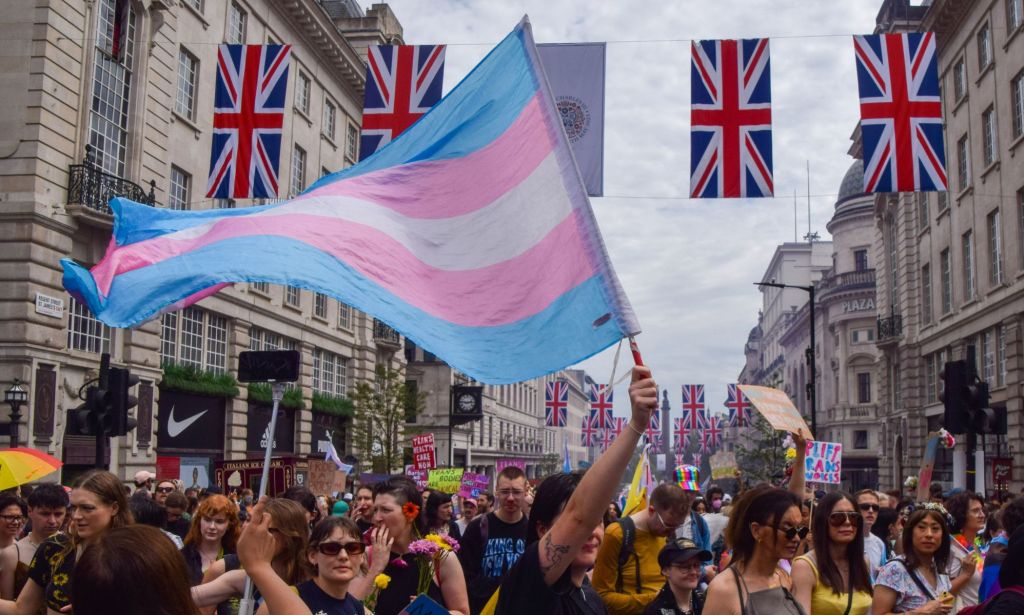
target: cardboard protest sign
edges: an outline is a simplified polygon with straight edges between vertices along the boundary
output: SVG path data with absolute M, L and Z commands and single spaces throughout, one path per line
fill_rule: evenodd
M 417 488 L 422 490 L 428 487 L 428 474 L 429 470 L 423 469 L 418 469 L 410 467 L 406 471 L 407 476 L 416 482 Z
M 710 457 L 711 477 L 714 480 L 725 478 L 735 478 L 738 465 L 734 452 L 720 451 Z
M 929 432 L 925 447 L 925 451 L 919 473 L 919 478 L 917 494 L 917 499 L 923 502 L 929 500 L 929 489 L 931 482 L 936 457 L 939 444 L 940 436 L 939 432 Z
M 785 392 L 773 388 L 750 385 L 738 385 L 741 391 L 772 427 L 778 430 L 801 434 L 808 439 L 812 439 L 813 435 L 800 413 Z
M 439 468 L 428 470 L 428 487 L 447 494 L 457 493 L 461 486 L 462 479 L 464 472 L 464 468 Z
M 478 474 L 470 472 L 464 472 L 460 488 L 457 494 L 461 497 L 474 498 L 478 497 L 481 492 L 487 491 L 490 486 L 490 478 L 484 474 Z
M 436 467 L 436 457 L 434 437 L 434 433 L 427 433 L 412 437 L 412 449 L 414 465 L 417 469 L 432 469 Z
M 514 466 L 519 468 L 525 471 L 526 465 L 525 460 L 521 459 L 498 459 L 496 462 L 496 470 L 499 474 L 505 467 Z
M 809 441 L 806 444 L 805 473 L 805 481 L 810 482 L 836 484 L 842 482 L 840 477 L 842 454 L 842 444 L 829 442 Z
M 334 494 L 346 492 L 348 473 L 347 471 L 335 469 L 333 473 L 333 478 L 330 493 Z
M 334 480 L 334 473 L 337 468 L 334 462 L 317 459 L 308 459 L 309 470 L 307 486 L 314 495 L 325 495 L 331 493 Z

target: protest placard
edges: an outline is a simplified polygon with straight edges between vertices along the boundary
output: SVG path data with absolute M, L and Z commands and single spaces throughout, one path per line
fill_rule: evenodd
M 478 497 L 481 492 L 487 491 L 490 486 L 490 478 L 484 474 L 478 474 L 470 472 L 464 472 L 458 494 L 460 497 L 473 498 Z
M 447 494 L 453 494 L 458 492 L 461 486 L 462 479 L 464 472 L 464 468 L 436 468 L 428 470 L 428 487 Z
M 421 469 L 428 470 L 436 467 L 436 457 L 434 437 L 434 433 L 427 433 L 412 437 L 412 449 L 414 465 L 417 469 Z
M 429 470 L 425 469 L 417 469 L 410 466 L 406 471 L 407 476 L 416 482 L 417 488 L 422 490 L 428 487 L 428 474 Z
M 518 467 L 520 469 L 525 471 L 526 464 L 524 459 L 498 459 L 496 462 L 496 470 L 499 474 L 505 467 L 512 466 Z
M 805 473 L 805 481 L 810 482 L 836 484 L 842 482 L 840 478 L 842 454 L 842 444 L 829 442 L 809 441 L 806 444 Z
M 332 492 L 334 473 L 337 468 L 334 462 L 317 459 L 308 459 L 309 470 L 307 486 L 314 495 L 326 495 Z
M 736 457 L 734 452 L 724 451 L 719 451 L 710 457 L 711 477 L 714 480 L 726 478 L 735 478 L 738 467 Z
M 332 495 L 340 493 L 344 493 L 347 489 L 347 484 L 348 472 L 336 469 L 333 473 L 333 478 L 330 492 Z
M 813 435 L 800 413 L 785 392 L 773 388 L 750 385 L 739 385 L 740 390 L 772 427 L 778 430 L 801 434 L 808 439 L 812 439 Z

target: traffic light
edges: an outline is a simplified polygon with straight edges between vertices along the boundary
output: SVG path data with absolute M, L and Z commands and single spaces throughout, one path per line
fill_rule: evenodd
M 988 383 L 979 381 L 968 386 L 967 404 L 969 409 L 971 431 L 980 434 L 996 433 L 996 411 L 989 407 L 989 394 Z
M 130 394 L 130 390 L 139 383 L 139 378 L 131 373 L 127 368 L 111 368 L 109 378 L 110 411 L 104 424 L 106 435 L 117 436 L 125 435 L 136 427 L 136 420 L 129 417 L 129 410 L 137 405 L 138 401 L 136 397 Z
M 91 415 L 92 413 L 93 399 L 95 395 L 96 387 L 89 387 L 86 391 L 86 400 L 82 405 L 76 408 L 69 409 L 67 417 L 66 428 L 66 433 L 73 435 L 95 435 L 95 430 Z
M 943 426 L 950 432 L 956 434 L 967 433 L 970 419 L 968 400 L 970 393 L 968 385 L 968 373 L 967 362 L 961 361 L 946 362 L 941 377 L 944 383 L 940 398 L 944 404 L 944 415 Z

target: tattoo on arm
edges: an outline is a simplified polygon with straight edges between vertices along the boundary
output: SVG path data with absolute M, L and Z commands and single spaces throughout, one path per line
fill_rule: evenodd
M 561 544 L 553 544 L 549 533 L 543 539 L 544 552 L 548 563 L 545 567 L 542 561 L 540 568 L 542 575 L 546 576 L 548 572 L 558 565 L 563 557 L 568 553 L 570 546 Z

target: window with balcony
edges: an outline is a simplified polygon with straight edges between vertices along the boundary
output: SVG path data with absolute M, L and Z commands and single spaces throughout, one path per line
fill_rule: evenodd
M 1024 134 L 1024 71 L 1020 71 L 1011 82 L 1012 115 L 1013 119 L 1013 137 L 1017 138 Z
M 989 23 L 987 22 L 981 26 L 977 36 L 979 67 L 979 72 L 983 71 L 992 63 L 993 57 L 991 38 L 991 31 Z
M 854 263 L 856 271 L 864 271 L 868 269 L 868 253 L 867 249 L 858 249 L 854 251 Z
M 966 189 L 970 183 L 970 179 L 969 174 L 970 170 L 969 161 L 969 145 L 966 133 L 957 141 L 958 171 L 958 188 L 961 192 Z
M 190 209 L 191 184 L 192 180 L 191 175 L 176 166 L 171 165 L 170 174 L 170 178 L 167 205 L 169 209 L 178 210 L 186 210 Z
M 318 292 L 314 294 L 314 316 L 326 320 L 328 312 L 328 296 Z
M 336 125 L 336 119 L 337 111 L 335 105 L 329 100 L 325 100 L 324 111 L 322 125 L 322 134 L 330 140 L 332 141 L 335 139 Z
M 347 392 L 347 360 L 332 352 L 315 347 L 313 354 L 313 390 L 320 393 L 338 396 L 345 396 Z
M 859 404 L 867 404 L 871 403 L 871 374 L 868 372 L 856 373 L 857 385 L 857 400 Z
M 97 354 L 110 352 L 111 329 L 96 318 L 85 304 L 80 302 L 73 296 L 69 296 L 67 342 L 67 349 Z
M 961 101 L 966 94 L 967 88 L 966 62 L 964 56 L 960 56 L 954 65 L 953 72 L 953 80 L 955 101 Z
M 161 362 L 181 364 L 218 373 L 225 373 L 227 364 L 227 318 L 193 306 L 177 312 L 164 314 L 161 318 Z
M 306 151 L 298 145 L 294 145 L 291 163 L 291 171 L 289 193 L 293 197 L 301 193 L 305 186 L 306 159 L 307 161 Z
M 244 44 L 246 39 L 247 15 L 246 11 L 239 6 L 237 2 L 231 2 L 228 9 L 227 30 L 226 28 L 225 42 L 232 44 Z
M 175 103 L 175 111 L 183 117 L 189 120 L 195 120 L 195 106 L 198 83 L 199 61 L 195 56 L 182 47 L 179 52 L 177 87 L 177 93 Z
M 972 231 L 968 231 L 962 235 L 962 266 L 964 302 L 974 299 L 975 295 L 974 257 L 973 236 Z
M 940 254 L 940 269 L 942 310 L 942 314 L 949 314 L 952 310 L 952 290 L 951 267 L 951 261 L 949 249 L 945 249 Z
M 96 40 L 96 50 L 93 73 L 88 138 L 98 165 L 104 172 L 123 177 L 125 173 L 130 105 L 136 24 L 135 11 L 129 6 L 127 31 L 116 45 L 114 40 L 115 10 L 115 0 L 100 0 L 95 3 L 97 17 Z
M 985 166 L 987 167 L 995 162 L 997 153 L 997 138 L 995 121 L 994 106 L 990 106 L 982 113 L 983 147 L 983 158 Z
M 1002 256 L 1002 252 L 1000 212 L 997 208 L 987 216 L 989 267 L 989 281 L 991 286 L 997 286 L 1003 283 Z
M 926 264 L 922 267 L 921 294 L 922 318 L 923 324 L 930 324 L 933 319 L 932 296 L 932 290 L 930 274 L 930 265 Z

